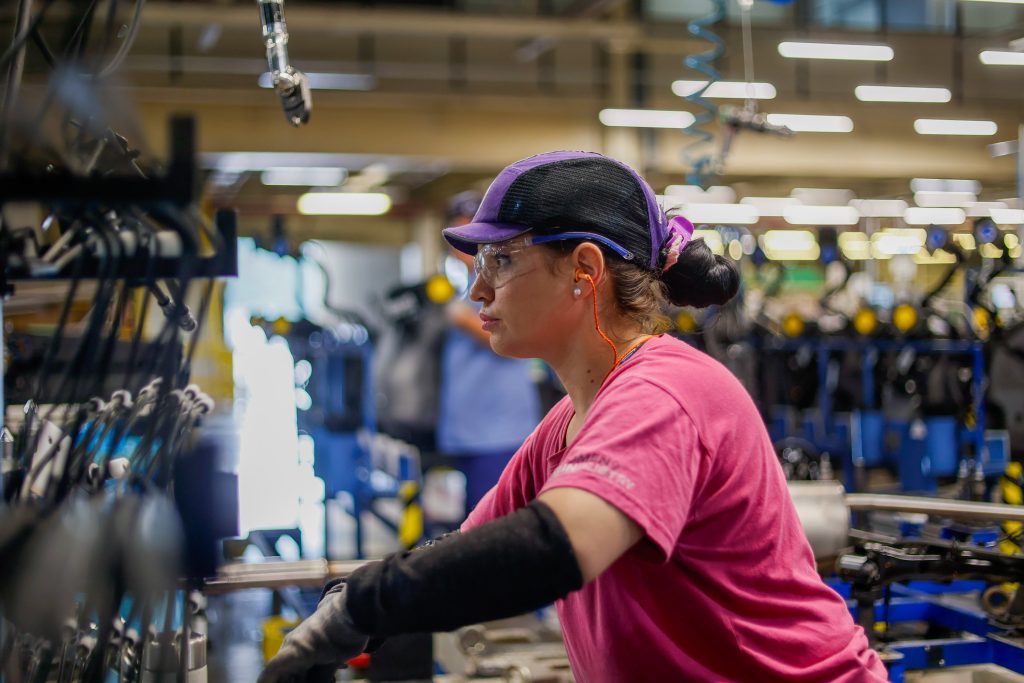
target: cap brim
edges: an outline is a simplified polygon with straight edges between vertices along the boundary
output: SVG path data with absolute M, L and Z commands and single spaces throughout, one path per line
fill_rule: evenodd
M 443 237 L 457 250 L 470 255 L 475 255 L 479 244 L 484 244 L 501 242 L 523 234 L 529 231 L 530 227 L 521 225 L 478 222 L 456 227 L 450 227 L 443 230 Z

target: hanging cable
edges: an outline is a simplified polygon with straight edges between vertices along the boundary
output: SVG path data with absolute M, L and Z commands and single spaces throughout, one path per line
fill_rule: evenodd
M 725 42 L 710 29 L 726 17 L 726 0 L 712 0 L 713 8 L 705 16 L 689 21 L 688 30 L 692 36 L 709 42 L 712 48 L 702 53 L 687 56 L 684 60 L 685 67 L 699 72 L 705 79 L 704 86 L 683 98 L 701 110 L 694 114 L 694 121 L 682 131 L 686 134 L 698 138 L 684 148 L 683 155 L 690 168 L 686 183 L 707 188 L 718 171 L 714 155 L 706 150 L 715 135 L 703 127 L 717 121 L 718 107 L 705 96 L 707 89 L 720 80 L 720 74 L 714 64 L 725 52 Z

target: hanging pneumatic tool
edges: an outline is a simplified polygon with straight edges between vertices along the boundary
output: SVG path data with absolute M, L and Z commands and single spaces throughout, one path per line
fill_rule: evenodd
M 725 42 L 709 29 L 726 17 L 726 0 L 713 0 L 715 6 L 708 15 L 691 21 L 687 27 L 692 36 L 711 42 L 711 49 L 706 52 L 688 56 L 684 60 L 685 66 L 701 73 L 707 80 L 702 87 L 683 97 L 705 111 L 696 114 L 692 124 L 683 129 L 684 133 L 699 138 L 687 146 L 684 152 L 692 167 L 687 176 L 687 183 L 705 188 L 709 187 L 715 177 L 721 175 L 734 138 L 741 129 L 789 137 L 794 133 L 787 127 L 770 123 L 766 115 L 759 112 L 753 95 L 754 83 L 753 50 L 749 15 L 754 0 L 737 0 L 741 10 L 745 81 L 749 92 L 743 108 L 729 107 L 720 108 L 705 97 L 707 92 L 721 77 L 714 64 L 725 52 Z M 714 135 L 700 127 L 717 119 L 724 125 L 722 141 L 717 155 L 706 154 L 693 159 L 688 152 L 693 148 L 711 142 Z
M 312 108 L 311 93 L 308 77 L 289 64 L 288 45 L 289 38 L 284 13 L 284 0 L 256 0 L 259 6 L 262 25 L 262 30 L 273 87 L 280 97 L 286 119 L 296 127 L 308 122 Z

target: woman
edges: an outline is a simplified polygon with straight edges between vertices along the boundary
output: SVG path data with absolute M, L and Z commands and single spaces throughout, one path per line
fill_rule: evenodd
M 707 306 L 726 302 L 739 287 L 736 269 L 692 237 L 692 226 L 682 218 L 665 219 L 648 184 L 627 166 L 592 152 L 555 152 L 532 157 L 507 167 L 493 182 L 471 224 L 444 231 L 451 245 L 474 256 L 478 277 L 472 289 L 496 353 L 543 359 L 553 367 L 569 393 L 543 420 L 457 534 L 431 546 L 366 565 L 329 591 L 315 614 L 293 632 L 260 681 L 298 680 L 316 664 L 332 667 L 363 650 L 368 638 L 417 631 L 435 631 L 526 612 L 556 599 L 574 675 L 582 683 L 638 681 L 851 682 L 888 680 L 885 670 L 839 596 L 820 579 L 765 430 L 750 397 L 721 365 L 678 340 L 660 335 L 662 296 L 677 305 Z

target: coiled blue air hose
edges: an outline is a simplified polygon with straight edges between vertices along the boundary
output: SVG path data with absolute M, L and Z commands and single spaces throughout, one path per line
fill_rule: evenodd
M 690 170 L 687 176 L 687 183 L 706 189 L 717 172 L 715 156 L 704 149 L 714 138 L 713 134 L 701 127 L 717 120 L 718 107 L 704 96 L 705 90 L 720 79 L 720 74 L 713 65 L 725 52 L 725 42 L 709 28 L 726 18 L 727 0 L 712 0 L 713 7 L 706 16 L 689 21 L 688 30 L 690 34 L 711 44 L 711 50 L 688 56 L 684 59 L 685 67 L 699 72 L 707 82 L 706 86 L 683 98 L 703 111 L 695 112 L 695 122 L 683 129 L 683 133 L 697 138 L 686 146 L 683 151 L 684 158 L 690 165 Z M 698 156 L 696 148 L 704 152 Z

